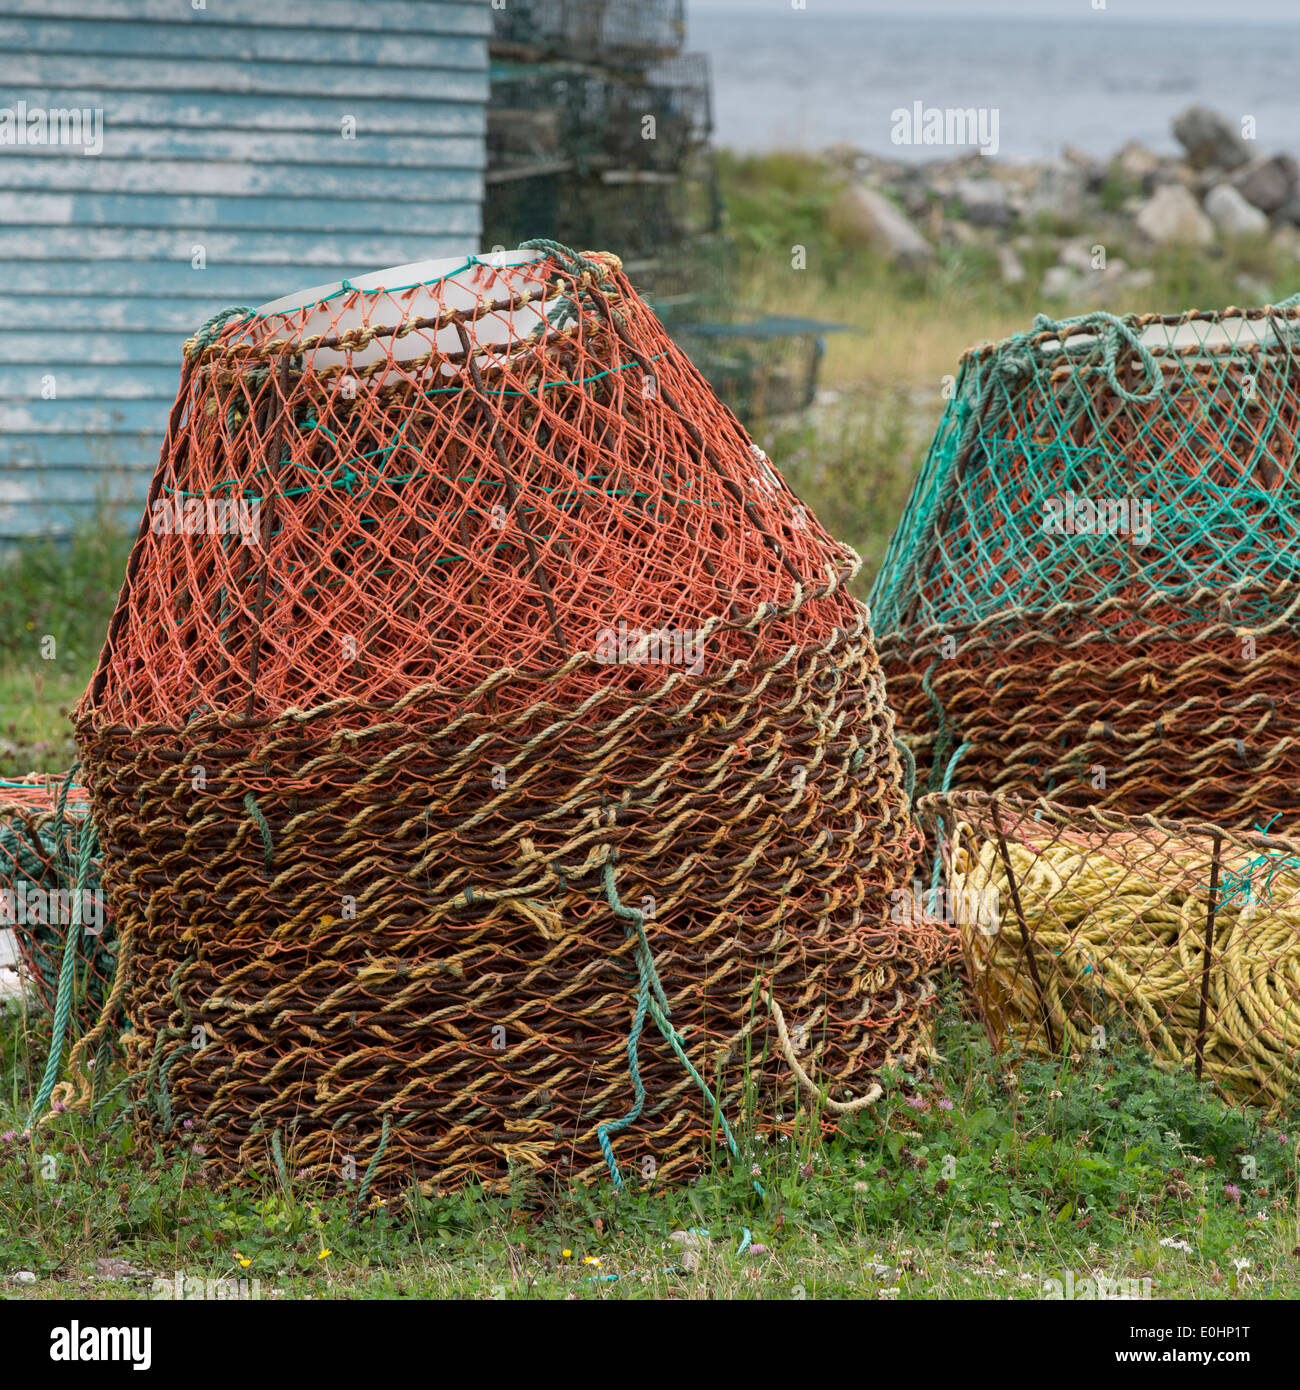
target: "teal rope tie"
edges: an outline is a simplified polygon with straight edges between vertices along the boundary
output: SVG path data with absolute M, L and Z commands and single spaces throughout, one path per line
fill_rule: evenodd
M 644 1102 L 644 1090 L 637 1059 L 637 1044 L 646 1012 L 652 1016 L 659 1030 L 688 1074 L 700 1089 L 710 1108 L 722 1125 L 727 1148 L 736 1162 L 742 1161 L 738 1145 L 716 1097 L 687 1056 L 681 1036 L 670 1021 L 670 1008 L 655 966 L 646 933 L 644 913 L 623 904 L 616 887 L 613 862 L 610 858 L 604 865 L 604 889 L 611 912 L 624 923 L 627 937 L 634 938 L 639 977 L 638 1004 L 628 1042 L 629 1066 L 633 1082 L 635 1098 L 632 1110 L 620 1120 L 598 1126 L 597 1135 L 615 1190 L 622 1188 L 623 1182 L 608 1135 L 622 1131 L 639 1116 Z M 752 1184 L 760 1199 L 766 1195 L 756 1179 Z
M 273 867 L 274 848 L 271 829 L 264 815 L 259 808 L 253 793 L 250 791 L 245 794 L 244 805 L 249 814 L 256 824 L 263 839 L 265 864 L 269 870 Z
M 537 238 L 519 243 L 519 250 L 540 251 L 559 263 L 567 273 L 578 281 L 586 273 L 603 274 L 603 268 L 559 242 L 544 238 Z M 588 296 L 590 291 L 580 290 L 571 296 L 561 296 L 547 312 L 547 320 L 553 328 L 562 329 L 569 322 L 578 318 L 581 307 L 580 300 Z
M 1164 389 L 1163 375 L 1151 352 L 1141 341 L 1141 336 L 1127 319 L 1100 310 L 1058 321 L 1040 313 L 1034 320 L 1034 332 L 1050 332 L 1059 338 L 1063 353 L 1072 351 L 1066 340 L 1066 333 L 1071 329 L 1080 328 L 1095 334 L 1101 343 L 1103 364 L 1108 384 L 1119 398 L 1131 403 L 1150 403 L 1161 395 Z M 1133 392 L 1122 386 L 1117 379 L 1116 368 L 1121 348 L 1135 353 L 1152 385 L 1146 392 Z
M 940 766 L 952 741 L 944 707 L 934 691 L 931 682 L 932 675 L 939 663 L 940 658 L 935 658 L 923 674 L 921 680 L 922 690 L 929 699 L 936 718 L 937 728 L 928 789 L 933 793 Z
M 71 1010 L 73 982 L 82 929 L 83 896 L 98 843 L 93 821 L 88 816 L 82 824 L 78 846 L 75 885 L 72 901 L 72 922 L 65 938 L 60 968 L 53 1022 L 53 1037 L 43 1076 L 28 1117 L 26 1132 L 31 1133 L 38 1117 L 43 1114 L 61 1072 Z
M 916 764 L 914 754 L 906 743 L 895 735 L 894 740 L 895 748 L 903 764 L 905 793 L 910 804 L 914 800 L 916 780 Z
M 255 310 L 247 306 L 232 306 L 218 312 L 206 321 L 186 344 L 186 355 L 191 358 L 197 357 L 210 346 L 230 320 L 237 318 L 244 320 L 251 319 L 255 314 Z
M 391 1112 L 386 1112 L 383 1117 L 379 1144 L 366 1169 L 353 1208 L 353 1218 L 359 1215 L 380 1162 L 389 1142 L 391 1119 Z
M 943 841 L 942 819 L 936 819 L 936 846 L 932 869 L 930 891 L 932 903 L 938 890 Z M 941 792 L 947 795 L 955 769 L 959 760 L 972 746 L 970 742 L 965 742 L 955 751 L 948 763 L 941 782 Z

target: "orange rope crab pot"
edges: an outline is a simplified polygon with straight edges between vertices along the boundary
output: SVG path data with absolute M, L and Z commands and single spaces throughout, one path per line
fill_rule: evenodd
M 222 1176 L 276 1164 L 314 1179 L 357 1174 L 366 1189 L 502 1181 L 521 1169 L 588 1178 L 622 1163 L 669 1180 L 697 1170 L 709 1138 L 775 1119 L 801 1092 L 832 1116 L 875 1095 L 874 1072 L 920 1054 L 939 937 L 890 922 L 891 892 L 908 884 L 917 847 L 864 611 L 845 590 L 857 559 L 831 541 L 668 338 L 610 256 L 545 246 L 450 267 L 409 267 L 213 324 L 191 340 L 163 455 L 97 673 L 76 716 L 113 907 L 129 951 L 127 1048 L 144 1121 L 164 1143 L 189 1119 Z

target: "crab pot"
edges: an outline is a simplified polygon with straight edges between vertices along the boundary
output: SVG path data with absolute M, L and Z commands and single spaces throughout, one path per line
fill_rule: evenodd
M 665 334 L 610 255 L 574 253 L 546 248 L 406 267 L 224 316 L 190 340 L 166 443 L 102 657 L 76 718 L 114 913 L 130 949 L 127 1045 L 141 1120 L 164 1146 L 199 1132 L 214 1176 L 282 1170 L 375 1191 L 551 1175 L 680 1178 L 696 1170 L 714 1139 L 738 1153 L 747 1133 L 793 1117 L 796 1091 L 827 1114 L 870 1093 L 879 1067 L 922 1055 L 938 935 L 891 919 L 891 894 L 909 883 L 917 845 L 865 611 L 846 590 L 857 558 L 829 538 Z
M 931 789 L 982 787 L 1048 795 L 1067 804 L 1210 819 L 1242 828 L 1296 812 L 1300 785 L 1300 710 L 1292 696 L 1300 672 L 1295 619 L 1300 600 L 1295 454 L 1300 415 L 1299 308 L 1290 302 L 1262 309 L 1119 318 L 1100 312 L 1056 323 L 1040 317 L 1032 332 L 967 353 L 952 397 L 870 600 L 891 699 Z

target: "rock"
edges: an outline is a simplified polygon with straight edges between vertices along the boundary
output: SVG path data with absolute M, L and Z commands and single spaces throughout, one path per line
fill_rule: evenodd
M 968 221 L 975 226 L 1000 227 L 1008 225 L 1012 219 L 1012 213 L 1006 188 L 1001 183 L 991 179 L 959 179 L 953 190 Z
M 25 1270 L 19 1270 L 14 1273 L 12 1277 L 16 1282 L 23 1283 L 33 1283 L 37 1281 L 37 1276 L 34 1272 Z
M 933 260 L 933 250 L 904 214 L 881 194 L 857 184 L 847 188 L 832 210 L 832 218 L 843 228 L 879 250 L 892 262 L 908 269 L 922 269 Z
M 1112 161 L 1112 167 L 1129 180 L 1140 184 L 1145 192 L 1150 190 L 1162 162 L 1157 155 L 1136 142 L 1130 141 L 1124 145 Z
M 680 1230 L 670 1233 L 669 1240 L 682 1247 L 683 1252 L 680 1258 L 681 1267 L 689 1273 L 697 1273 L 702 1261 L 702 1253 L 710 1244 L 709 1238 L 702 1232 L 694 1230 Z
M 1269 229 L 1269 222 L 1265 214 L 1245 199 L 1235 186 L 1229 184 L 1219 184 L 1207 194 L 1203 208 L 1215 225 L 1225 236 L 1233 237 L 1261 235 Z
M 1300 260 L 1300 228 L 1287 224 L 1276 227 L 1270 240 L 1271 245 L 1281 253 L 1290 254 Z
M 1273 217 L 1276 226 L 1300 226 L 1300 195 L 1295 195 L 1276 211 Z
M 1094 256 L 1093 244 L 1088 238 L 1069 241 L 1062 245 L 1058 255 L 1058 263 L 1083 274 L 1087 274 L 1098 268 L 1093 265 Z
M 1085 284 L 1078 272 L 1067 266 L 1056 265 L 1049 268 L 1045 274 L 1040 289 L 1041 296 L 1045 299 L 1078 299 Z
M 1282 154 L 1252 161 L 1233 176 L 1232 185 L 1246 201 L 1266 213 L 1273 213 L 1287 204 L 1295 193 L 1300 169 L 1290 156 Z
M 1174 118 L 1172 132 L 1186 152 L 1188 161 L 1196 170 L 1215 166 L 1228 170 L 1235 169 L 1251 160 L 1251 148 L 1243 138 L 1238 127 L 1214 111 L 1202 106 L 1191 106 Z
M 1024 206 L 1025 218 L 1045 217 L 1055 222 L 1074 222 L 1082 215 L 1084 200 L 1088 184 L 1088 175 L 1083 169 L 1066 162 L 1048 163 L 1040 169 L 1035 185 Z
M 669 1240 L 688 1250 L 700 1250 L 708 1247 L 710 1243 L 709 1237 L 699 1230 L 678 1230 L 670 1233 Z
M 1148 239 L 1158 244 L 1184 244 L 1207 245 L 1214 241 L 1214 225 L 1202 210 L 1192 193 L 1182 185 L 1165 185 L 1158 188 L 1137 214 L 1136 226 Z
M 1009 286 L 1019 285 L 1027 279 L 1027 273 L 1023 264 L 1012 248 L 1006 245 L 1000 245 L 997 249 L 998 265 L 1000 277 L 1003 283 Z

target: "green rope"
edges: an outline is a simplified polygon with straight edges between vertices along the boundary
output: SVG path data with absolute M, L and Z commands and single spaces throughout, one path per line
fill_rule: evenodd
M 910 804 L 915 798 L 916 773 L 916 764 L 914 754 L 905 741 L 895 736 L 894 741 L 895 748 L 903 764 L 905 793 Z
M 633 1110 L 621 1120 L 598 1127 L 598 1137 L 615 1189 L 621 1188 L 623 1181 L 608 1136 L 625 1128 L 639 1116 L 644 1099 L 644 1091 L 637 1062 L 636 1044 L 647 1010 L 687 1073 L 700 1089 L 710 1109 L 722 1126 L 727 1147 L 736 1163 L 742 1162 L 739 1148 L 717 1098 L 687 1056 L 681 1036 L 671 1022 L 669 1005 L 656 969 L 645 929 L 645 916 L 641 911 L 624 905 L 618 894 L 612 857 L 604 865 L 604 889 L 608 904 L 616 917 L 624 922 L 627 935 L 634 940 L 639 977 L 638 1002 L 628 1046 L 630 1068 L 636 1097 Z M 766 1195 L 756 1180 L 752 1184 L 761 1199 Z
M 219 311 L 206 321 L 186 344 L 186 356 L 196 357 L 208 348 L 228 322 L 237 317 L 247 321 L 255 317 L 255 310 L 246 306 L 234 306 Z
M 244 806 L 256 824 L 263 840 L 265 865 L 270 870 L 273 866 L 274 848 L 271 829 L 269 824 L 257 803 L 253 793 L 249 791 L 244 796 Z
M 388 1144 L 390 1132 L 391 1112 L 385 1112 L 382 1122 L 379 1144 L 366 1169 L 353 1206 L 353 1218 L 359 1215 L 375 1174 Z
M 83 897 L 89 877 L 90 866 L 97 848 L 97 839 L 93 821 L 88 816 L 82 825 L 79 839 L 75 883 L 72 901 L 72 920 L 65 938 L 54 1011 L 52 1041 L 43 1076 L 28 1117 L 26 1132 L 31 1133 L 38 1117 L 43 1115 L 61 1071 L 70 1015 L 75 964 L 80 945 L 83 909 Z

